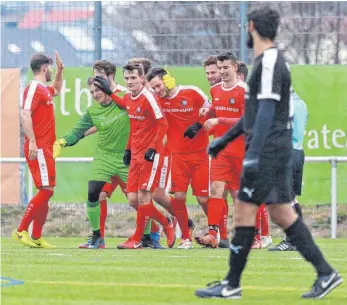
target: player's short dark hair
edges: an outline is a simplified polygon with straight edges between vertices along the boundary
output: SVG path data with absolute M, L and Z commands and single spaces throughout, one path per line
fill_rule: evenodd
M 89 77 L 87 81 L 88 86 L 90 86 L 96 81 L 95 77 Z
M 143 66 L 144 74 L 146 75 L 149 71 L 151 69 L 152 65 L 151 61 L 147 58 L 132 58 L 127 62 L 130 63 L 137 64 L 141 64 Z
M 247 66 L 244 62 L 240 61 L 236 62 L 238 63 L 238 67 L 237 72 L 238 73 L 243 75 L 245 80 L 247 79 L 248 74 L 248 70 Z
M 166 76 L 167 72 L 164 68 L 152 68 L 148 73 L 146 76 L 147 81 L 149 82 L 154 78 L 158 76 L 158 77 L 162 79 L 165 74 Z
M 124 71 L 138 71 L 139 76 L 144 76 L 144 70 L 142 64 L 137 64 L 130 63 L 126 64 L 123 68 L 123 73 L 124 75 Z
M 40 72 L 42 66 L 45 65 L 53 65 L 53 61 L 52 58 L 42 53 L 36 53 L 32 55 L 30 62 L 30 66 L 34 74 Z
M 277 30 L 280 22 L 280 17 L 279 12 L 267 6 L 253 11 L 248 14 L 247 17 L 248 22 L 253 21 L 255 29 L 259 34 L 261 37 L 271 39 L 269 40 L 274 40 L 277 34 Z
M 222 54 L 217 55 L 217 60 L 219 61 L 232 60 L 230 61 L 234 64 L 237 64 L 237 58 L 235 54 L 231 51 L 227 51 L 229 52 L 220 53 Z
M 116 64 L 115 66 L 112 62 L 105 60 L 95 60 L 93 64 L 93 71 L 96 70 L 101 73 L 105 73 L 108 76 L 113 73 L 113 79 L 115 78 L 116 72 Z
M 205 66 L 213 65 L 217 65 L 217 56 L 215 55 L 210 55 L 203 61 L 203 65 L 205 69 L 207 67 Z

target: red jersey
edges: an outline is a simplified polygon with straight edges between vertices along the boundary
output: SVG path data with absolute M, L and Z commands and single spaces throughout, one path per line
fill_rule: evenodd
M 217 118 L 221 121 L 214 129 L 214 136 L 219 137 L 223 136 L 229 129 L 230 125 L 225 123 L 222 118 L 235 118 L 239 119 L 243 116 L 244 111 L 245 89 L 238 84 L 231 88 L 223 88 L 222 82 L 211 87 L 210 92 L 212 99 L 212 104 L 211 110 L 215 112 Z M 228 145 L 223 152 L 230 154 L 234 156 L 240 157 L 244 156 L 245 148 L 244 137 L 240 136 Z
M 198 88 L 194 86 L 178 86 L 178 91 L 173 97 L 157 98 L 168 122 L 167 141 L 168 139 L 167 148 L 172 153 L 191 153 L 205 149 L 208 145 L 209 141 L 207 132 L 202 127 L 193 139 L 184 138 L 184 133 L 189 126 L 199 121 L 199 111 L 205 103 L 210 103 L 208 97 Z
M 163 146 L 162 141 L 167 129 L 167 122 L 153 94 L 148 89 L 143 88 L 137 96 L 132 96 L 131 93 L 126 93 L 124 97 L 126 108 L 130 121 L 130 144 L 132 155 L 132 159 L 144 160 L 145 152 L 150 148 L 156 149 L 157 152 L 163 152 Z
M 53 100 L 52 98 L 54 94 L 54 88 L 46 85 L 36 80 L 32 80 L 30 84 L 25 88 L 23 96 L 23 102 L 22 109 L 27 110 L 31 110 L 32 114 L 31 115 L 32 119 L 33 131 L 35 136 L 36 142 L 38 148 L 44 148 L 53 149 L 53 145 L 56 139 L 55 125 L 54 106 Z M 25 141 L 24 148 L 28 150 L 29 144 L 27 136 L 25 136 Z

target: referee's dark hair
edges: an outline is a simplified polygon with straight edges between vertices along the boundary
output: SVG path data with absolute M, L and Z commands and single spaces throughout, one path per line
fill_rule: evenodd
M 271 39 L 269 40 L 274 40 L 277 34 L 277 30 L 280 22 L 280 17 L 279 13 L 275 10 L 267 6 L 260 9 L 255 10 L 251 12 L 247 15 L 248 22 L 253 21 L 254 26 L 256 30 L 261 37 Z

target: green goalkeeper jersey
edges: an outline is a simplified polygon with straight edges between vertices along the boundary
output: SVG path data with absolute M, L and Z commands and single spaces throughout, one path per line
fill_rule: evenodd
M 109 103 L 111 104 L 105 105 L 96 104 L 89 107 L 84 115 L 80 119 L 80 120 L 72 130 L 68 134 L 63 137 L 67 142 L 66 146 L 74 146 L 78 141 L 84 137 L 84 133 L 92 127 L 94 126 L 98 129 L 97 150 L 106 152 L 124 152 L 127 144 L 130 128 L 129 118 L 126 111 L 121 109 L 113 102 Z

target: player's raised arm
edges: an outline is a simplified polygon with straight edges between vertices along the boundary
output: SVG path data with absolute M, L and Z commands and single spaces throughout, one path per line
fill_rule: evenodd
M 80 119 L 73 129 L 66 135 L 63 137 L 55 141 L 53 148 L 53 157 L 56 158 L 60 155 L 63 147 L 68 146 L 72 146 L 76 144 L 83 138 L 84 138 L 85 134 L 89 129 L 93 127 L 93 123 L 91 118 L 88 112 L 86 112 Z
M 55 77 L 51 85 L 49 86 L 52 87 L 54 89 L 54 93 L 53 96 L 55 96 L 59 94 L 61 90 L 63 82 L 63 72 L 64 66 L 63 62 L 60 57 L 58 52 L 56 51 L 55 50 L 55 55 L 56 65 L 57 69 Z

